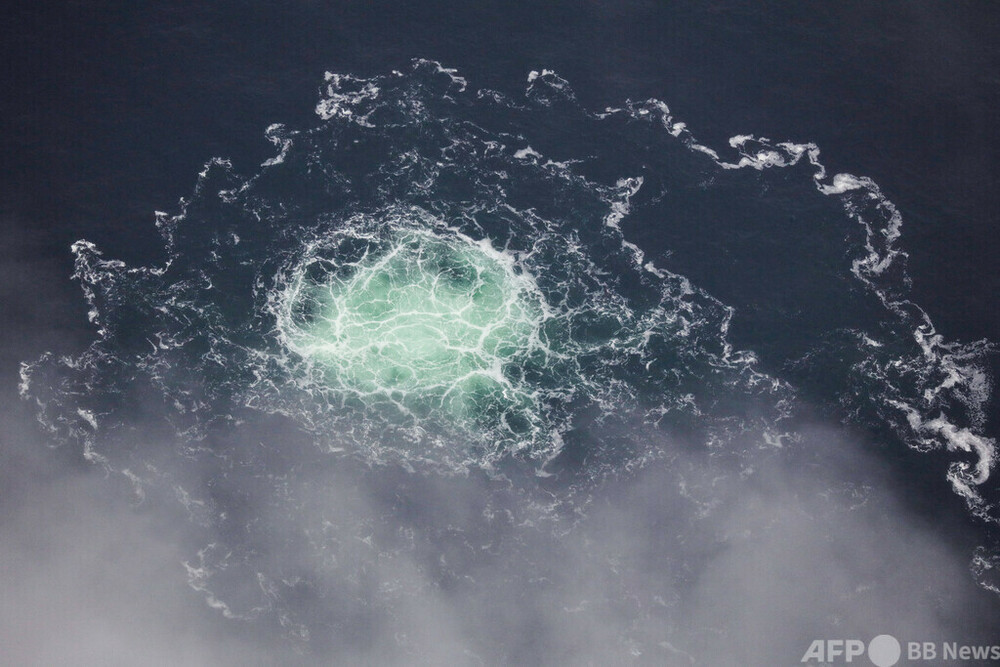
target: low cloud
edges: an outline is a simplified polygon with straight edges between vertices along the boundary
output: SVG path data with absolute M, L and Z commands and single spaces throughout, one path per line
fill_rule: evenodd
M 198 510 L 189 514 L 170 482 L 138 501 L 124 478 L 84 464 L 70 448 L 52 449 L 23 406 L 14 403 L 15 369 L 4 368 L 8 403 L 0 428 L 0 647 L 10 665 L 128 665 L 385 664 L 583 664 L 756 665 L 797 664 L 813 638 L 870 638 L 886 632 L 906 641 L 988 642 L 998 616 L 996 597 L 975 586 L 968 569 L 969 553 L 952 542 L 951 527 L 929 523 L 897 487 L 898 472 L 838 428 L 800 427 L 800 440 L 743 454 L 672 441 L 662 432 L 643 433 L 664 455 L 636 473 L 583 492 L 558 480 L 509 484 L 478 475 L 443 477 L 359 464 L 343 456 L 323 454 L 288 426 L 244 426 L 219 446 L 226 456 L 192 464 L 160 447 L 154 461 L 164 479 L 182 483 Z M 29 297 L 23 279 L 8 282 L 3 296 L 24 314 L 22 329 L 4 332 L 4 353 L 12 358 L 37 344 L 74 340 L 45 314 L 52 304 Z M 3 275 L 45 276 L 51 266 L 3 263 Z M 191 578 L 203 552 L 206 578 Z

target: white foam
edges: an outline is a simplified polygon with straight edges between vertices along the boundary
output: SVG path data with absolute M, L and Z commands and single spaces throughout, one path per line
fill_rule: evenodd
M 365 103 L 376 100 L 381 90 L 373 81 L 349 75 L 325 72 L 325 80 L 327 81 L 326 96 L 318 102 L 315 111 L 322 119 L 327 120 L 337 117 L 348 119 L 360 125 L 371 126 L 367 119 L 370 112 L 362 114 L 357 113 Z
M 91 411 L 80 408 L 78 408 L 76 412 L 89 425 L 94 431 L 98 430 L 98 425 L 97 420 L 95 416 Z
M 733 135 L 727 143 L 737 152 L 737 160 L 724 160 L 716 150 L 698 142 L 686 125 L 672 119 L 665 104 L 650 99 L 642 108 L 629 107 L 635 118 L 650 118 L 649 108 L 658 110 L 669 133 L 680 138 L 689 149 L 708 155 L 720 168 L 732 170 L 749 168 L 760 171 L 797 165 L 804 159 L 811 165 L 817 190 L 825 196 L 842 197 L 846 213 L 863 228 L 865 235 L 864 254 L 852 260 L 851 273 L 875 293 L 887 309 L 913 325 L 913 338 L 922 353 L 922 359 L 913 362 L 935 370 L 943 379 L 922 389 L 924 402 L 930 407 L 945 394 L 964 405 L 978 430 L 985 421 L 983 414 L 991 389 L 981 360 L 994 346 L 985 341 L 962 345 L 946 342 L 936 332 L 929 316 L 916 304 L 893 296 L 899 286 L 882 284 L 883 278 L 906 254 L 895 246 L 902 233 L 902 216 L 872 179 L 840 172 L 829 178 L 816 143 L 775 142 L 747 134 Z M 999 518 L 986 515 L 984 501 L 976 488 L 988 480 L 997 458 L 995 441 L 969 428 L 960 427 L 944 413 L 939 412 L 933 417 L 897 400 L 887 400 L 888 404 L 903 410 L 912 432 L 909 443 L 922 449 L 944 447 L 949 451 L 966 452 L 978 458 L 975 464 L 956 462 L 947 475 L 954 489 L 977 515 L 994 520 Z M 862 338 L 868 347 L 879 348 L 885 344 L 866 334 Z M 930 377 L 929 371 L 922 370 L 924 377 Z
M 464 92 L 467 87 L 467 79 L 458 75 L 458 70 L 453 68 L 446 68 L 438 61 L 423 59 L 415 59 L 413 62 L 414 70 L 421 66 L 433 68 L 436 72 L 448 76 L 451 80 L 458 88 L 458 92 Z
M 265 137 L 279 149 L 279 154 L 262 162 L 260 167 L 266 167 L 283 163 L 290 147 L 292 143 L 291 137 L 286 134 L 286 130 L 284 124 L 276 123 L 269 126 L 265 131 Z
M 863 179 L 860 179 L 850 174 L 839 173 L 834 176 L 830 185 L 820 185 L 820 190 L 823 194 L 830 195 L 838 195 L 853 190 L 863 189 L 866 185 Z
M 995 550 L 992 552 L 981 546 L 976 549 L 975 554 L 970 564 L 970 569 L 977 582 L 985 589 L 1000 595 L 1000 554 Z
M 552 93 L 554 97 L 566 99 L 573 99 L 574 95 L 568 81 L 557 75 L 553 70 L 544 69 L 540 72 L 534 70 L 530 72 L 527 79 L 528 85 L 525 93 L 527 97 L 545 106 L 550 106 L 552 102 Z

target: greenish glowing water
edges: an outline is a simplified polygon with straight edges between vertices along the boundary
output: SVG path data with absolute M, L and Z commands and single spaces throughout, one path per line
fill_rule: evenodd
M 295 284 L 289 312 L 299 312 L 288 337 L 291 348 L 321 367 L 328 385 L 367 405 L 380 404 L 405 416 L 420 418 L 436 415 L 464 425 L 498 426 L 515 433 L 528 431 L 535 420 L 533 394 L 523 381 L 522 363 L 541 346 L 538 334 L 545 307 L 532 278 L 517 271 L 511 257 L 461 235 L 442 235 L 420 230 L 396 230 L 389 242 L 352 263 L 340 265 L 317 280 L 303 270 Z

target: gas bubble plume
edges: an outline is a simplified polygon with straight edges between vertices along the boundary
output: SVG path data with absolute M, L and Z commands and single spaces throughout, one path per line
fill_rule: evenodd
M 166 260 L 147 266 L 107 257 L 90 241 L 74 243 L 75 273 L 89 305 L 95 339 L 73 358 L 48 354 L 23 366 L 21 389 L 47 434 L 128 486 L 135 502 L 169 506 L 184 516 L 201 539 L 184 564 L 189 585 L 225 617 L 272 628 L 294 644 L 362 641 L 373 627 L 408 656 L 406 605 L 456 594 L 485 615 L 497 590 L 559 608 L 560 623 L 592 604 L 622 621 L 606 644 L 616 660 L 642 649 L 661 652 L 670 628 L 684 625 L 682 592 L 736 531 L 706 529 L 741 502 L 731 494 L 792 470 L 821 470 L 802 427 L 810 418 L 846 425 L 892 451 L 936 451 L 948 459 L 941 473 L 975 516 L 995 523 L 994 441 L 985 434 L 990 344 L 948 342 L 909 295 L 900 213 L 869 178 L 827 173 L 817 146 L 737 135 L 724 150 L 707 146 L 659 100 L 633 101 L 597 112 L 582 107 L 566 80 L 548 70 L 530 73 L 523 96 L 473 88 L 453 70 L 420 59 L 404 70 L 373 77 L 328 73 L 312 128 L 268 127 L 276 154 L 247 177 L 222 158 L 210 161 L 177 211 L 155 215 Z M 588 540 L 603 493 L 644 476 L 670 504 L 666 524 L 642 529 L 664 539 L 650 553 L 626 552 L 629 539 Z M 826 480 L 833 508 L 863 506 L 874 481 Z M 523 634 L 512 626 L 468 640 L 495 662 L 520 662 L 496 637 Z M 552 588 L 568 573 L 537 554 L 565 554 L 599 586 Z M 664 561 L 655 581 L 629 582 L 618 565 L 623 557 Z M 778 530 L 762 510 L 761 533 Z M 814 494 L 811 482 L 788 496 Z M 987 547 L 976 563 L 997 560 Z

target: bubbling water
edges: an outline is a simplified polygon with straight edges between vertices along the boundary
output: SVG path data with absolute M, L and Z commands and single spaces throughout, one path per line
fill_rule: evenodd
M 324 385 L 340 398 L 373 409 L 391 421 L 421 423 L 429 419 L 470 430 L 501 431 L 511 437 L 524 437 L 540 419 L 535 391 L 525 379 L 525 367 L 542 365 L 550 351 L 539 336 L 547 307 L 534 279 L 508 254 L 494 249 L 488 240 L 478 241 L 439 226 L 435 228 L 395 228 L 364 232 L 351 226 L 310 246 L 289 277 L 281 299 L 278 330 L 286 347 L 316 369 Z

